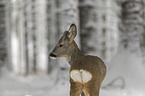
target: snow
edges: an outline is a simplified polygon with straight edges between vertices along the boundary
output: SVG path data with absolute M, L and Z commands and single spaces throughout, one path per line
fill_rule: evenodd
M 137 55 L 134 54 L 128 51 L 123 50 L 123 51 L 118 52 L 118 54 L 116 54 L 110 63 L 110 64 L 107 65 L 108 69 L 107 75 L 104 81 L 100 92 L 100 96 L 145 96 L 145 71 L 145 66 L 142 61 L 142 59 L 139 54 Z M 0 96 L 59 96 L 69 96 L 70 85 L 69 82 L 68 72 L 63 72 L 63 75 L 56 77 L 57 76 L 55 72 L 50 75 L 35 75 L 23 76 L 19 76 L 9 71 L 4 67 L 5 68 L 1 68 L 0 83 Z M 125 88 L 120 88 L 122 87 L 116 86 L 117 87 L 112 86 L 104 88 L 104 86 L 117 77 L 122 77 L 125 81 Z M 114 84 L 118 84 L 118 83 L 122 84 L 119 80 L 114 83 Z M 64 79 L 61 77 L 64 76 L 64 75 L 68 77 Z
M 58 83 L 58 80 L 56 80 L 55 76 L 51 75 L 45 76 L 23 76 L 25 77 L 14 75 L 14 74 L 7 71 L 3 68 L 2 72 L 4 72 L 0 77 L 0 96 L 69 96 L 69 89 L 70 83 L 69 85 L 69 80 L 65 80 L 61 79 Z M 100 96 L 145 96 L 145 86 L 143 90 L 143 88 L 137 88 L 132 86 L 128 86 L 123 89 L 117 88 L 105 88 L 107 89 L 101 88 Z M 136 83 L 140 83 L 142 82 L 138 82 Z M 130 82 L 132 82 L 131 80 Z
M 53 76 L 57 73 L 53 73 L 53 75 L 47 75 L 49 76 L 44 75 L 44 76 L 39 75 L 23 76 L 19 76 L 9 72 L 6 68 L 2 68 L 1 72 L 2 72 L 0 76 L 0 96 L 58 96 L 59 93 L 62 96 L 67 95 L 65 94 L 69 93 L 69 82 L 64 81 L 66 80 L 60 80 L 59 83 L 57 79 L 56 76 Z M 69 81 L 68 79 L 67 81 Z
M 144 90 L 139 90 L 132 88 L 128 88 L 130 89 L 116 90 L 117 89 L 109 90 L 102 90 L 100 96 L 145 96 L 145 94 Z
M 145 73 L 144 75 L 145 71 L 145 67 L 143 63 L 143 60 L 138 53 L 138 55 L 136 55 L 126 50 L 125 52 L 125 50 L 120 52 L 119 51 L 118 55 L 115 55 L 115 56 L 112 61 L 112 63 L 111 61 L 108 67 L 109 67 L 109 68 L 107 76 L 108 76 L 108 79 L 119 77 L 120 77 L 120 76 L 124 78 L 126 82 L 126 86 L 139 87 L 144 87 L 145 89 Z

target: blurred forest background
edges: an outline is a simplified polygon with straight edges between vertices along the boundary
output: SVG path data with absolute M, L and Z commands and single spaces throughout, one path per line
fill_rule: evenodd
M 59 38 L 65 30 L 68 30 L 69 26 L 73 23 L 77 24 L 78 30 L 78 34 L 75 40 L 83 53 L 98 56 L 103 59 L 108 69 L 106 80 L 105 79 L 106 84 L 112 80 L 116 80 L 120 78 L 124 82 L 131 85 L 136 84 L 137 87 L 139 85 L 134 82 L 139 82 L 143 87 L 145 79 L 145 14 L 145 0 L 0 0 L 0 66 L 1 74 L 3 68 L 7 69 L 11 72 L 19 76 L 40 75 L 44 75 L 48 76 L 52 75 L 56 77 L 56 81 L 63 80 L 61 79 L 67 80 L 69 72 L 69 65 L 64 59 L 52 60 L 49 58 L 49 54 L 55 46 Z

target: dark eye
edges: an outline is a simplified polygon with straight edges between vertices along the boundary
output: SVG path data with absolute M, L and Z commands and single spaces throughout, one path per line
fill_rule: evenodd
M 62 43 L 61 45 L 60 43 L 59 47 L 63 47 Z

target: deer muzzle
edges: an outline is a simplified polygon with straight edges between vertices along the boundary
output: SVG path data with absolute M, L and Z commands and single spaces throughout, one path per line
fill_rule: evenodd
M 57 56 L 55 54 L 51 53 L 49 55 L 51 59 L 56 59 Z

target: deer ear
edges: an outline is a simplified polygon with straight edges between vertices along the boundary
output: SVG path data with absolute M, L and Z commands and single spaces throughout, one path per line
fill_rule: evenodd
M 77 28 L 75 24 L 71 24 L 71 25 L 68 32 L 68 38 L 70 38 L 72 40 L 76 37 L 77 33 Z

